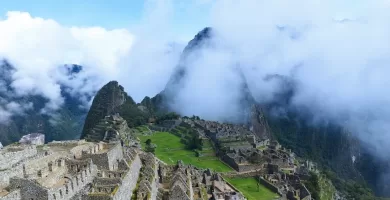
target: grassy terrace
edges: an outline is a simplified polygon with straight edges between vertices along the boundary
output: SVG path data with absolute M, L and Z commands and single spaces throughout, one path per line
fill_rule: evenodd
M 167 132 L 157 132 L 152 135 L 148 136 L 143 136 L 145 135 L 138 136 L 144 148 L 145 142 L 147 139 L 151 139 L 153 143 L 157 145 L 157 147 L 155 151 L 155 155 L 160 159 L 168 164 L 176 164 L 178 160 L 182 160 L 186 164 L 191 164 L 197 167 L 202 168 L 209 168 L 214 170 L 218 172 L 225 172 L 232 171 L 232 169 L 224 164 L 215 156 L 215 153 L 210 144 L 206 144 L 204 150 L 199 152 L 205 156 L 200 157 L 196 157 L 194 152 L 186 149 L 184 144 L 180 142 L 180 138 L 177 136 Z
M 233 185 L 237 188 L 237 189 L 241 191 L 248 200 L 271 200 L 279 198 L 278 194 L 274 193 L 263 185 L 260 184 L 258 187 L 258 182 L 253 178 L 226 178 L 224 179 Z

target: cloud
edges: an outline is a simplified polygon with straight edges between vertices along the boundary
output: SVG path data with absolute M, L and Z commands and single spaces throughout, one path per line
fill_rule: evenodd
M 33 16 L 25 12 L 11 11 L 6 13 L 6 17 L 0 20 L 0 60 L 5 59 L 15 68 L 11 75 L 10 86 L 13 90 L 12 96 L 23 97 L 30 95 L 39 95 L 48 100 L 42 112 L 51 112 L 57 110 L 64 102 L 64 98 L 60 92 L 64 89 L 73 96 L 79 98 L 88 107 L 89 102 L 88 96 L 93 96 L 100 87 L 111 80 L 117 80 L 127 88 L 129 93 L 139 102 L 145 95 L 152 96 L 164 87 L 164 82 L 169 78 L 169 74 L 175 65 L 174 61 L 181 51 L 182 45 L 173 43 L 167 30 L 162 30 L 169 22 L 170 7 L 163 3 L 155 4 L 151 1 L 146 1 L 142 25 L 133 30 L 123 29 L 108 30 L 101 27 L 66 27 L 51 19 L 45 19 Z M 15 106 L 8 107 L 2 104 L 2 118 L 7 119 L 8 117 L 23 111 Z M 66 72 L 65 64 L 77 64 L 82 66 L 81 72 L 71 76 Z M 2 80 L 0 85 L 7 84 Z M 24 108 L 23 104 L 18 107 Z M 12 103 L 8 100 L 7 104 Z
M 0 38 L 2 38 L 0 45 L 0 56 L 8 61 L 14 66 L 15 70 L 12 76 L 12 87 L 18 96 L 33 95 L 41 95 L 50 100 L 48 106 L 52 109 L 57 109 L 63 102 L 60 91 L 60 81 L 64 82 L 65 76 L 60 76 L 59 71 L 64 64 L 71 64 L 75 63 L 85 65 L 85 72 L 81 76 L 100 76 L 104 73 L 106 80 L 114 77 L 117 72 L 115 67 L 117 62 L 131 47 L 133 37 L 127 30 L 107 30 L 98 27 L 86 28 L 71 27 L 71 28 L 64 27 L 50 19 L 35 18 L 24 12 L 8 12 L 6 19 L 0 21 Z M 82 83 L 78 82 L 66 82 L 74 87 L 82 87 Z M 93 85 L 94 89 L 100 85 Z M 92 88 L 87 91 L 92 92 Z
M 390 97 L 386 92 L 390 86 L 388 75 L 390 71 L 390 36 L 389 11 L 389 4 L 385 1 L 360 1 L 353 5 L 336 1 L 311 1 L 305 0 L 287 1 L 283 0 L 269 1 L 248 0 L 244 1 L 221 0 L 214 2 L 211 17 L 215 37 L 211 41 L 212 47 L 206 47 L 193 53 L 196 59 L 187 61 L 186 65 L 191 72 L 187 77 L 175 103 L 183 114 L 197 114 L 210 119 L 226 119 L 227 116 L 234 115 L 242 93 L 239 86 L 241 82 L 240 76 L 233 73 L 235 65 L 240 67 L 256 100 L 260 102 L 273 101 L 276 93 L 283 89 L 275 82 L 264 81 L 265 76 L 276 74 L 288 77 L 296 83 L 296 92 L 289 106 L 307 108 L 318 117 L 336 122 L 344 126 L 379 152 L 387 152 L 376 155 L 387 157 L 390 138 Z

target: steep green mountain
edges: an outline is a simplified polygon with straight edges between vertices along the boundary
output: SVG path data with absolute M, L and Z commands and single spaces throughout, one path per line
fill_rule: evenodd
M 22 136 L 30 133 L 37 132 L 45 134 L 46 141 L 75 139 L 79 137 L 81 132 L 83 122 L 86 116 L 87 110 L 83 108 L 80 108 L 81 102 L 66 92 L 65 86 L 61 86 L 61 91 L 64 98 L 64 103 L 54 114 L 48 115 L 40 111 L 48 101 L 48 100 L 39 95 L 30 95 L 20 96 L 14 95 L 16 91 L 11 87 L 12 81 L 12 76 L 15 71 L 15 69 L 10 63 L 3 59 L 0 63 L 0 112 L 6 113 L 5 107 L 9 109 L 10 105 L 16 108 L 29 107 L 23 111 L 12 113 L 7 120 L 0 122 L 0 142 L 4 145 L 19 141 Z M 72 73 L 76 73 L 81 70 L 80 66 L 70 65 L 72 66 L 65 66 L 65 69 Z
M 127 95 L 122 86 L 116 81 L 111 81 L 102 87 L 97 93 L 93 101 L 85 121 L 81 137 L 81 139 L 86 138 L 87 135 L 91 134 L 91 130 L 106 116 L 115 114 L 117 113 L 127 121 L 128 126 L 132 127 L 140 125 L 145 124 L 150 116 L 150 112 L 144 109 L 143 109 L 142 105 L 137 105 L 131 97 Z

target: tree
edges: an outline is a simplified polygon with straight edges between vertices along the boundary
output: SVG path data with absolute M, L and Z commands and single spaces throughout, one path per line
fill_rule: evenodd
M 147 139 L 145 143 L 147 146 L 150 146 L 152 141 L 150 140 L 152 139 Z
M 150 152 L 154 154 L 155 152 L 156 147 L 157 149 L 157 145 L 152 143 L 149 145 L 147 145 L 145 150 L 146 152 Z

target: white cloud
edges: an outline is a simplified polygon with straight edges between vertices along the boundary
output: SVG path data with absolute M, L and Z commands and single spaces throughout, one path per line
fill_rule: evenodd
M 0 55 L 11 62 L 17 71 L 13 74 L 13 80 L 12 85 L 15 89 L 18 95 L 37 94 L 41 95 L 51 100 L 51 104 L 54 109 L 61 104 L 62 100 L 58 79 L 55 75 L 62 65 L 67 64 L 84 64 L 86 69 L 85 73 L 89 75 L 100 75 L 104 74 L 106 80 L 115 77 L 117 70 L 116 65 L 118 61 L 131 47 L 133 41 L 133 37 L 127 30 L 108 30 L 94 27 L 90 28 L 64 27 L 52 20 L 33 17 L 27 13 L 21 12 L 8 12 L 6 19 L 0 21 L 0 39 Z
M 173 48 L 167 44 L 172 41 L 167 31 L 160 29 L 168 26 L 170 9 L 168 5 L 163 3 L 156 6 L 151 2 L 147 7 L 143 20 L 144 24 L 132 32 L 126 29 L 120 29 L 108 30 L 101 27 L 66 27 L 51 19 L 45 19 L 33 16 L 25 12 L 12 11 L 7 13 L 5 18 L 0 19 L 0 59 L 6 59 L 15 67 L 15 71 L 12 75 L 12 81 L 11 86 L 16 90 L 14 95 L 23 96 L 33 94 L 42 96 L 49 100 L 43 112 L 56 110 L 62 104 L 64 99 L 61 95 L 61 85 L 68 87 L 68 92 L 84 101 L 87 106 L 88 102 L 87 96 L 92 95 L 104 84 L 111 80 L 117 80 L 127 88 L 129 93 L 139 101 L 146 95 L 153 95 L 163 88 L 164 82 L 169 78 L 169 74 L 174 66 L 174 61 L 179 54 L 182 46 L 178 45 Z M 63 66 L 65 64 L 78 64 L 83 66 L 83 71 L 71 79 Z M 14 106 L 3 109 L 5 118 L 11 113 L 22 111 Z
M 214 49 L 206 48 L 197 56 L 195 61 L 191 60 L 187 64 L 192 73 L 185 81 L 184 89 L 180 93 L 176 103 L 184 114 L 197 114 L 210 119 L 223 119 L 235 112 L 239 97 L 239 76 L 233 76 L 231 66 L 239 63 L 256 99 L 260 101 L 269 101 L 275 92 L 281 90 L 277 84 L 264 81 L 265 75 L 278 74 L 293 78 L 298 84 L 298 90 L 293 99 L 291 106 L 305 106 L 318 116 L 333 120 L 345 126 L 361 139 L 386 154 L 376 154 L 386 156 L 389 152 L 387 146 L 390 145 L 390 105 L 390 97 L 386 92 L 390 86 L 388 75 L 390 71 L 390 43 L 389 4 L 384 1 L 360 1 L 353 5 L 338 1 L 300 0 L 293 1 L 281 0 L 268 1 L 250 0 L 241 1 L 227 0 L 214 1 L 211 17 L 216 36 L 213 40 Z M 280 31 L 276 27 L 284 27 L 285 31 Z M 348 116 L 347 121 L 340 116 Z M 230 83 L 229 87 L 223 86 Z

